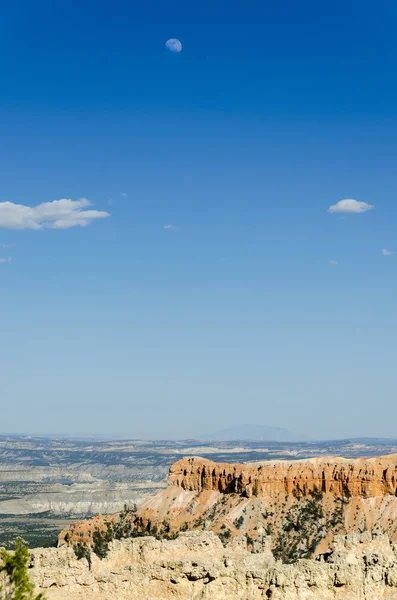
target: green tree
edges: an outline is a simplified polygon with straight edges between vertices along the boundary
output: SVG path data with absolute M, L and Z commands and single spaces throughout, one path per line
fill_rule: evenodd
M 113 530 L 111 524 L 108 522 L 106 522 L 106 531 L 102 531 L 96 528 L 93 534 L 93 552 L 101 559 L 106 558 L 109 550 L 109 544 L 114 538 Z
M 87 560 L 90 570 L 92 562 L 91 559 L 91 554 L 90 550 L 87 546 L 86 544 L 79 542 L 73 546 L 74 551 L 76 556 L 78 560 L 80 560 L 84 558 Z
M 1 584 L 0 587 L 0 600 L 45 600 L 44 594 L 41 593 L 37 595 L 34 592 L 34 587 L 29 578 L 28 571 L 28 565 L 30 557 L 28 549 L 24 546 L 22 538 L 17 538 L 15 546 L 15 551 L 11 553 L 2 548 L 0 555 L 1 560 L 0 569 Z

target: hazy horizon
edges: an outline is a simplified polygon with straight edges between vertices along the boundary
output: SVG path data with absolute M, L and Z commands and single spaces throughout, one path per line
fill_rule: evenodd
M 111 3 L 34 3 L 24 0 L 3 6 L 1 99 L 0 270 L 2 319 L 0 357 L 0 390 L 4 431 L 63 432 L 77 436 L 102 434 L 144 438 L 189 438 L 241 422 L 283 427 L 317 440 L 393 436 L 396 417 L 397 251 L 396 222 L 397 85 L 393 76 L 397 62 L 396 5 L 357 0 L 326 5 L 290 2 L 208 3 L 138 4 L 120 0 Z
M 191 441 L 201 443 L 216 442 L 217 440 L 213 439 L 209 436 L 197 435 L 192 437 L 174 436 L 165 437 L 145 435 L 140 437 L 123 434 L 109 434 L 105 433 L 85 434 L 78 435 L 73 433 L 52 431 L 48 432 L 16 431 L 12 432 L 8 431 L 0 431 L 0 436 L 30 437 L 35 438 L 62 439 L 100 440 L 107 441 L 125 441 L 162 442 L 182 442 Z M 322 437 L 318 438 L 314 437 L 306 437 L 302 439 L 293 440 L 289 441 L 276 439 L 272 440 L 249 438 L 231 438 L 217 441 L 238 442 L 254 442 L 290 444 L 294 444 L 317 443 L 338 441 L 379 440 L 383 440 L 388 441 L 393 440 L 397 440 L 396 436 L 347 436 L 345 437 Z M 281 429 L 276 426 L 275 429 Z

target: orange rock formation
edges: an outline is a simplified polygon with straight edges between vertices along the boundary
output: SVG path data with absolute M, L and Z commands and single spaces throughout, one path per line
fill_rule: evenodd
M 311 546 L 322 552 L 326 550 L 335 534 L 343 534 L 351 532 L 378 531 L 386 533 L 397 542 L 397 454 L 373 458 L 351 459 L 328 457 L 297 461 L 282 461 L 242 464 L 217 463 L 198 457 L 181 459 L 170 467 L 168 480 L 169 486 L 158 494 L 146 500 L 131 517 L 131 528 L 136 533 L 170 534 L 188 529 L 212 530 L 226 540 L 245 533 L 248 540 L 260 540 L 264 534 L 273 536 L 274 544 L 285 543 L 286 532 L 301 547 L 305 539 L 310 539 Z M 60 535 L 59 543 L 90 542 L 94 529 L 106 529 L 105 521 L 117 523 L 118 514 L 75 523 Z M 302 530 L 302 523 L 306 523 L 307 531 Z
M 168 480 L 169 484 L 190 491 L 214 490 L 223 493 L 235 493 L 250 496 L 254 491 L 255 495 L 273 497 L 281 493 L 290 494 L 295 492 L 305 495 L 316 489 L 342 497 L 357 497 L 366 498 L 389 495 L 397 496 L 397 454 L 375 458 L 347 459 L 332 457 L 313 459 L 302 461 L 280 461 L 257 464 L 239 464 L 217 463 L 201 458 L 185 458 L 171 465 Z

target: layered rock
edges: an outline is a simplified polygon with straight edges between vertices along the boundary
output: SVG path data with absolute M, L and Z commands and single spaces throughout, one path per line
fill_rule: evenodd
M 352 498 L 356 497 L 365 498 L 397 494 L 397 454 L 380 457 L 349 460 L 335 457 L 297 461 L 280 461 L 257 464 L 240 464 L 218 463 L 202 458 L 185 458 L 171 465 L 168 480 L 169 484 L 190 491 L 212 491 L 250 495 L 273 497 L 283 493 L 288 495 L 296 493 L 306 495 L 315 489 L 341 497 Z
M 134 533 L 153 533 L 162 536 L 186 530 L 209 530 L 219 534 L 224 542 L 243 533 L 252 544 L 265 533 L 271 534 L 275 553 L 286 560 L 318 554 L 328 549 L 335 535 L 353 532 L 375 531 L 387 533 L 393 541 L 397 541 L 397 454 L 375 458 L 350 460 L 341 458 L 334 458 L 242 464 L 217 463 L 198 457 L 181 459 L 169 468 L 168 488 L 143 502 L 136 514 L 130 515 L 131 529 Z M 59 544 L 83 542 L 90 546 L 94 529 L 105 530 L 107 521 L 113 524 L 119 522 L 118 514 L 75 523 L 60 535 Z M 288 544 L 293 548 L 294 552 L 288 551 Z
M 225 549 L 217 536 L 209 532 L 183 533 L 174 541 L 160 541 L 150 537 L 112 542 L 107 558 L 101 561 L 93 555 L 91 567 L 85 559 L 77 560 L 71 548 L 36 549 L 32 552 L 31 577 L 38 589 L 44 591 L 48 600 L 190 600 L 194 599 L 229 600 L 262 600 L 268 598 L 275 600 L 395 600 L 397 596 L 397 551 L 386 536 L 356 535 L 335 538 L 331 551 L 317 560 L 301 560 L 293 565 L 286 565 L 274 560 L 269 550 L 269 539 L 265 539 L 262 547 L 258 553 L 247 552 L 245 539 L 240 535 Z

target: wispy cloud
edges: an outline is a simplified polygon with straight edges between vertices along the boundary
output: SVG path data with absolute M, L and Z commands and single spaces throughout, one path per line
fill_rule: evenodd
M 15 247 L 16 244 L 14 243 L 0 243 L 0 248 L 3 249 L 9 249 Z
M 0 264 L 4 263 L 11 262 L 11 258 L 7 257 L 9 258 L 0 258 Z
M 165 230 L 171 230 L 178 231 L 179 229 L 179 227 L 177 227 L 171 224 L 166 224 L 168 225 L 164 225 L 163 228 Z
M 53 229 L 64 229 L 76 226 L 80 226 L 84 227 L 88 225 L 94 220 L 108 217 L 111 215 L 107 212 L 88 208 L 93 204 L 88 200 L 84 198 L 79 200 L 63 199 L 43 203 L 32 207 L 8 202 L 0 203 L 0 228 L 21 230 L 26 229 L 36 230 L 48 228 Z
M 334 265 L 338 265 L 338 261 L 334 260 L 330 260 L 329 263 L 329 264 Z
M 127 197 L 127 193 L 123 192 L 121 194 L 122 197 Z
M 374 206 L 365 202 L 360 202 L 356 200 L 352 199 L 344 199 L 329 207 L 327 212 L 334 213 L 348 213 L 357 214 L 366 212 L 374 208 Z
M 390 256 L 394 254 L 394 251 L 386 250 L 388 249 L 383 249 L 382 251 L 382 255 L 385 256 Z

